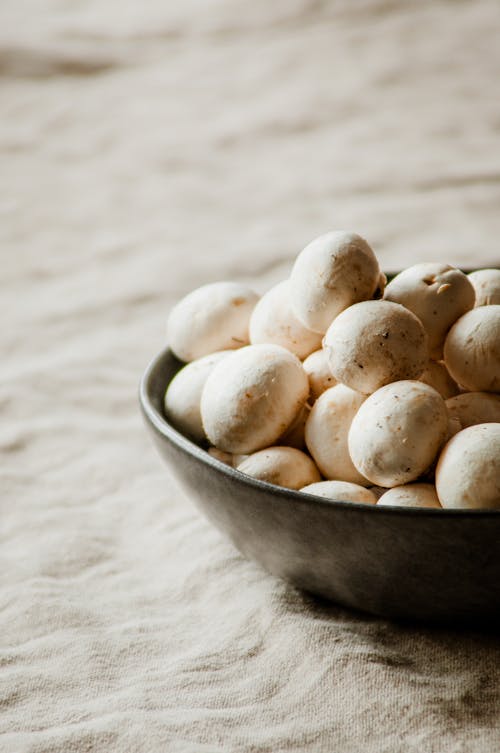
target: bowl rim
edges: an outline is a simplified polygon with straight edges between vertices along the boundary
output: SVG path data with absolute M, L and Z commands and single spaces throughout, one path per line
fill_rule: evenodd
M 152 377 L 158 365 L 169 353 L 174 355 L 168 345 L 151 359 L 142 376 L 139 387 L 139 401 L 144 416 L 157 432 L 186 454 L 191 456 L 221 474 L 233 480 L 256 490 L 271 492 L 278 498 L 290 504 L 290 499 L 300 505 L 313 503 L 328 508 L 332 507 L 343 510 L 364 511 L 368 514 L 392 516 L 404 516 L 475 517 L 488 517 L 499 518 L 500 509 L 478 509 L 460 508 L 456 509 L 434 508 L 411 508 L 400 506 L 385 506 L 324 498 L 320 496 L 283 487 L 251 477 L 213 457 L 208 452 L 174 428 L 153 404 L 151 397 L 151 385 Z

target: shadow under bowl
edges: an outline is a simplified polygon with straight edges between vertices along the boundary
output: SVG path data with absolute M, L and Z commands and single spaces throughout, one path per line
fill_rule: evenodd
M 163 404 L 166 387 L 182 365 L 167 348 L 154 358 L 144 373 L 140 387 L 140 403 L 147 427 L 159 452 L 180 484 L 209 520 L 227 536 L 244 556 L 257 562 L 270 572 L 301 588 L 342 605 L 385 617 L 441 622 L 496 622 L 500 617 L 500 511 L 419 509 L 384 507 L 329 500 L 286 489 L 251 478 L 211 457 L 207 452 L 180 434 L 165 418 Z

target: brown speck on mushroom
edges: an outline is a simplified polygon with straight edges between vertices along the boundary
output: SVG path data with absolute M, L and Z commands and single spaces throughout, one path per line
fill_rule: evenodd
M 441 284 L 437 290 L 437 293 L 438 295 L 444 292 L 450 288 L 451 288 L 451 284 L 447 283 L 443 284 Z

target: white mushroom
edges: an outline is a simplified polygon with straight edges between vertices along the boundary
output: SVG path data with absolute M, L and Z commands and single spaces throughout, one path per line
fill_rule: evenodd
M 366 399 L 359 409 L 352 422 L 348 438 L 348 445 L 351 458 L 356 469 L 373 484 L 388 487 L 395 487 L 415 480 L 427 470 L 446 439 L 449 426 L 448 412 L 444 401 L 434 388 L 419 381 L 400 381 L 382 387 Z
M 474 288 L 476 297 L 475 304 L 476 307 L 487 305 L 500 304 L 500 269 L 481 269 L 469 274 L 468 277 Z
M 307 485 L 320 480 L 320 474 L 314 463 L 308 455 L 292 447 L 273 446 L 254 453 L 237 466 L 237 470 L 254 478 L 291 489 L 298 490 Z
M 500 391 L 500 305 L 488 305 L 471 310 L 462 316 L 452 327 L 445 341 L 444 352 L 445 362 L 448 370 L 457 383 L 469 391 L 477 391 L 496 392 Z
M 165 415 L 175 428 L 195 442 L 201 442 L 206 438 L 202 423 L 200 408 L 201 395 L 208 376 L 217 364 L 233 351 L 220 351 L 198 359 L 184 366 L 174 377 L 168 386 L 165 394 L 164 403 Z
M 169 345 L 172 351 L 180 360 L 188 362 L 219 350 L 239 348 L 249 343 L 248 328 L 250 316 L 259 297 L 245 285 L 234 282 L 218 282 L 200 287 L 187 295 L 176 304 L 170 313 L 167 325 L 167 336 Z
M 328 363 L 326 351 L 322 349 L 314 352 L 305 359 L 303 363 L 303 367 L 307 374 L 309 379 L 310 389 L 310 399 L 312 403 L 317 400 L 320 395 L 328 389 L 336 385 L 337 381 L 332 374 Z
M 441 508 L 434 484 L 420 483 L 412 483 L 394 487 L 385 492 L 380 498 L 377 504 L 381 506 L 397 506 L 411 508 Z
M 435 388 L 445 400 L 458 394 L 460 390 L 458 386 L 449 373 L 443 361 L 434 361 L 430 360 L 420 378 L 421 381 Z
M 427 336 L 419 319 L 411 312 L 399 304 L 386 301 L 366 301 L 354 305 L 344 311 L 335 319 L 325 335 L 324 344 L 331 372 L 338 381 L 358 391 L 368 394 L 393 381 L 407 379 L 419 379 L 428 361 Z
M 318 496 L 337 501 L 344 501 L 369 504 L 376 504 L 377 498 L 373 492 L 357 484 L 348 482 L 329 480 L 310 484 L 302 488 L 301 492 Z
M 282 436 L 277 440 L 277 444 L 296 448 L 301 450 L 305 448 L 305 426 L 311 410 L 310 406 L 306 403 L 290 426 Z
M 232 353 L 213 369 L 206 382 L 201 399 L 201 412 L 203 425 L 207 436 L 211 443 L 220 449 L 235 454 L 247 454 L 274 444 L 298 416 L 308 397 L 309 387 L 307 376 L 296 356 L 280 346 L 274 345 L 250 345 Z
M 324 334 L 334 318 L 342 311 L 354 303 L 371 298 L 382 280 L 378 263 L 374 253 L 366 241 L 355 233 L 340 231 L 328 233 L 317 238 L 302 250 L 296 260 L 290 277 L 292 306 L 297 317 L 308 329 Z
M 290 285 L 288 279 L 276 285 L 263 295 L 255 307 L 250 319 L 249 330 L 251 344 L 272 343 L 285 347 L 302 360 L 314 351 L 321 347 L 321 335 L 306 328 L 297 318 L 293 312 L 290 303 Z
M 436 488 L 442 506 L 446 508 L 493 509 L 500 509 L 500 423 L 486 423 L 468 427 L 454 436 L 445 446 L 440 456 L 436 470 Z
M 323 393 L 314 404 L 306 424 L 305 431 L 306 445 L 322 474 L 328 479 L 350 482 L 368 486 L 368 480 L 356 470 L 350 458 L 347 441 L 348 435 L 352 420 L 366 397 L 344 385 L 336 385 Z
M 457 419 L 460 423 L 462 429 L 478 424 L 494 422 L 500 423 L 500 395 L 484 392 L 469 392 L 458 395 L 447 400 L 446 404 L 451 417 Z
M 475 300 L 475 292 L 472 284 L 464 273 L 448 264 L 425 262 L 409 267 L 397 275 L 387 286 L 384 293 L 384 299 L 403 305 L 414 313 L 422 322 L 429 338 L 429 349 L 430 357 L 436 360 L 442 357 L 443 344 L 447 333 L 454 322 L 467 311 L 473 308 Z

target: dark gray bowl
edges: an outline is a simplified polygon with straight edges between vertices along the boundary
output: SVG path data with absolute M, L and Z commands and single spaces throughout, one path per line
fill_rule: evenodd
M 164 418 L 163 398 L 168 383 L 182 365 L 167 348 L 153 360 L 146 370 L 140 386 L 140 402 L 147 426 L 159 452 L 169 466 L 172 473 L 211 522 L 226 534 L 243 555 L 258 562 L 267 570 L 308 591 L 347 606 L 383 616 L 434 621 L 498 621 L 500 613 L 500 511 L 464 511 L 392 508 L 333 501 L 293 491 L 255 480 L 221 463 L 176 431 Z

